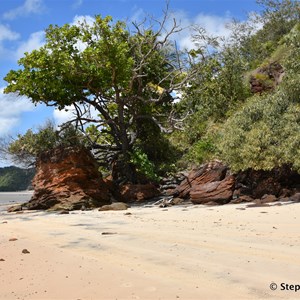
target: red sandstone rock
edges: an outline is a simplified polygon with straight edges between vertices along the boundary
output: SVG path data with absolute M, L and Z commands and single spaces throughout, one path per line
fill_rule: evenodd
M 160 195 L 160 193 L 156 186 L 152 184 L 126 184 L 119 187 L 119 194 L 122 201 L 127 202 L 141 201 L 153 198 Z
M 294 171 L 287 165 L 282 166 L 268 171 L 248 169 L 249 170 L 242 171 L 236 174 L 236 180 L 240 195 L 247 194 L 254 198 L 261 198 L 264 194 L 274 195 L 277 197 L 287 197 L 293 194 L 293 186 L 297 186 L 300 181 L 300 174 Z M 297 192 L 297 188 L 294 192 Z
M 217 162 L 212 162 L 214 163 L 209 163 L 204 165 L 200 170 L 190 172 L 186 179 L 182 181 L 180 185 L 175 188 L 173 195 L 182 198 L 188 198 L 192 189 L 197 186 L 217 181 L 220 181 L 224 179 L 228 168 L 221 163 Z
M 193 187 L 190 192 L 190 196 L 192 203 L 197 204 L 205 204 L 212 201 L 221 204 L 225 204 L 229 202 L 232 197 L 235 180 L 234 176 L 229 176 L 221 181 L 217 181 L 211 182 L 204 184 L 198 185 Z
M 30 201 L 26 205 L 28 209 L 42 209 L 65 210 L 69 210 L 98 207 L 102 205 L 111 203 L 108 189 L 101 177 L 101 175 L 98 171 L 98 167 L 96 161 L 89 151 L 82 147 L 69 147 L 67 148 L 57 148 L 42 154 L 38 159 L 36 165 L 36 174 L 33 180 L 34 193 Z

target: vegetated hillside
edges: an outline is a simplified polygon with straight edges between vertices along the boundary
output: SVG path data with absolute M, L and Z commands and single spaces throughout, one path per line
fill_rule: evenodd
M 48 27 L 46 44 L 40 49 L 26 54 L 20 61 L 21 69 L 10 71 L 4 79 L 8 82 L 5 93 L 16 92 L 31 98 L 34 103 L 43 103 L 62 109 L 72 104 L 88 112 L 92 106 L 100 113 L 96 119 L 88 119 L 83 112 L 78 114 L 73 127 L 64 126 L 58 133 L 55 126 L 49 124 L 35 132 L 30 129 L 11 143 L 6 150 L 19 162 L 32 162 L 43 152 L 58 146 L 77 145 L 87 146 L 94 151 L 102 169 L 111 174 L 116 182 L 142 183 L 147 180 L 156 181 L 167 174 L 199 165 L 210 160 L 219 159 L 235 172 L 248 169 L 261 170 L 271 170 L 287 166 L 300 173 L 300 2 L 296 0 L 256 0 L 263 8 L 258 14 L 250 14 L 246 21 L 233 20 L 226 25 L 231 32 L 227 37 L 211 35 L 195 23 L 193 30 L 194 49 L 187 51 L 178 51 L 169 37 L 177 31 L 176 21 L 172 30 L 165 35 L 164 43 L 158 38 L 166 29 L 163 22 L 160 31 L 138 29 L 137 33 L 130 32 L 122 22 L 114 24 L 111 17 L 102 18 L 98 16 L 94 27 L 76 26 Z M 81 40 L 89 45 L 82 53 L 72 46 Z M 180 101 L 174 101 L 178 90 Z M 44 61 L 49 62 L 48 67 L 44 68 Z M 114 40 L 113 49 L 111 44 L 105 44 Z M 99 39 L 94 39 L 98 30 Z
M 19 191 L 28 189 L 30 187 L 31 181 L 33 177 L 35 172 L 34 168 L 26 169 L 22 169 L 17 167 L 12 166 L 8 167 L 0 168 L 0 192 L 7 191 Z
M 286 0 L 281 3 L 270 1 L 274 7 L 267 7 L 261 19 L 263 25 L 261 29 L 251 32 L 253 23 L 249 22 L 249 27 L 246 31 L 247 23 L 232 23 L 233 32 L 230 43 L 216 49 L 213 53 L 207 52 L 205 57 L 196 66 L 199 70 L 200 75 L 196 76 L 185 93 L 184 98 L 179 107 L 185 117 L 185 129 L 179 137 L 175 136 L 174 140 L 183 150 L 182 163 L 188 161 L 192 164 L 201 163 L 206 160 L 218 158 L 230 166 L 233 171 L 245 170 L 249 168 L 257 170 L 269 170 L 286 165 L 300 172 L 300 121 L 299 117 L 300 107 L 300 79 L 299 74 L 300 42 L 299 2 Z

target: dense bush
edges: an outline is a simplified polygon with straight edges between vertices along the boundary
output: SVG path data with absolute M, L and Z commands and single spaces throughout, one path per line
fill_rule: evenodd
M 282 82 L 275 92 L 249 98 L 242 108 L 230 117 L 224 125 L 219 145 L 223 158 L 236 170 L 249 168 L 270 170 L 274 167 L 288 164 L 300 172 L 300 77 L 299 73 L 300 69 L 300 50 L 299 46 L 300 36 L 299 26 L 296 26 L 286 38 L 287 48 L 290 54 L 284 62 L 286 73 Z

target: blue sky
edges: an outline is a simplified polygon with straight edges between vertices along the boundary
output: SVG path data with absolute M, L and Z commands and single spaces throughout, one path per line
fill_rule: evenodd
M 44 30 L 51 24 L 62 25 L 66 23 L 72 23 L 84 17 L 90 18 L 98 14 L 103 16 L 110 15 L 115 19 L 127 20 L 129 22 L 136 19 L 141 19 L 145 13 L 152 15 L 156 18 L 160 18 L 166 2 L 162 0 L 0 0 L 0 138 L 9 134 L 23 133 L 31 127 L 35 128 L 50 118 L 59 123 L 65 120 L 68 116 L 63 112 L 59 112 L 41 105 L 36 107 L 31 104 L 30 100 L 25 97 L 17 98 L 13 95 L 3 95 L 3 89 L 7 83 L 2 79 L 9 70 L 18 68 L 17 62 L 25 51 L 31 51 L 43 45 L 44 41 Z M 257 11 L 258 7 L 255 0 L 170 0 L 170 10 L 184 26 L 196 23 L 204 27 L 209 31 L 217 34 L 226 35 L 225 23 L 233 17 L 242 20 L 246 18 L 248 12 Z M 188 34 L 178 37 L 178 43 L 183 47 L 191 46 Z

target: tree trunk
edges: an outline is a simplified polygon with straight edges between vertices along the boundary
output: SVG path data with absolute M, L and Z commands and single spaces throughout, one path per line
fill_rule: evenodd
M 129 161 L 131 160 L 130 153 L 131 148 L 129 140 L 127 133 L 127 128 L 124 119 L 124 103 L 123 99 L 121 99 L 120 95 L 117 89 L 116 90 L 116 101 L 118 105 L 118 121 L 119 133 L 122 150 L 122 159 L 121 157 L 122 162 L 121 165 L 123 165 L 123 169 L 121 173 L 125 178 L 127 180 L 133 183 L 136 183 L 137 179 L 136 178 L 136 171 L 134 165 Z

